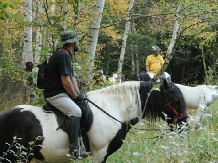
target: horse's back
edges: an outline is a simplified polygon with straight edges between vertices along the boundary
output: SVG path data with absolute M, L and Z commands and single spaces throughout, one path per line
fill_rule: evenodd
M 209 106 L 210 103 L 218 98 L 218 88 L 217 86 L 199 85 L 195 87 L 187 86 L 179 84 L 175 84 L 181 91 L 182 92 L 186 102 L 189 109 L 197 109 L 199 106 L 199 104 L 204 104 L 204 103 Z
M 43 136 L 42 133 L 42 129 L 40 123 L 40 122 L 36 117 L 30 110 L 30 106 L 26 105 L 20 105 L 8 110 L 0 115 L 0 157 L 4 154 L 2 153 L 7 151 L 9 147 L 10 146 L 5 143 L 12 144 L 14 140 L 14 137 L 21 138 L 16 140 L 18 143 L 26 147 L 30 146 L 29 145 L 29 142 L 35 141 L 35 138 L 39 136 Z M 35 151 L 40 151 L 40 147 L 36 147 L 34 152 L 37 157 L 41 158 L 42 156 Z M 15 158 L 10 154 L 6 154 L 8 155 L 4 157 L 6 157 L 13 162 Z M 41 143 L 43 141 L 41 140 L 40 140 L 36 142 L 36 145 Z M 16 148 L 12 147 L 11 150 L 16 151 Z

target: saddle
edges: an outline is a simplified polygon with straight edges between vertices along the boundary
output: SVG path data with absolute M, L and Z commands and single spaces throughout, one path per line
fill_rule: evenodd
M 87 133 L 90 129 L 93 121 L 93 114 L 89 107 L 87 100 L 86 101 L 82 101 L 77 103 L 77 104 L 80 108 L 82 112 L 82 116 L 80 120 L 80 134 L 79 132 L 80 137 L 79 141 L 80 145 L 81 146 L 85 148 L 87 152 L 90 152 L 89 140 L 87 134 Z M 43 111 L 47 113 L 53 113 L 56 115 L 56 119 L 59 127 L 55 130 L 61 129 L 69 135 L 68 127 L 66 121 L 67 123 L 68 116 L 64 114 L 59 110 L 49 103 L 47 102 L 45 106 L 43 106 Z

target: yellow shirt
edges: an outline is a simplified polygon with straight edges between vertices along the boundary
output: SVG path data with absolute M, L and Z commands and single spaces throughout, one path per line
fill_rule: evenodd
M 163 57 L 161 55 L 155 56 L 151 54 L 152 55 L 149 55 L 146 59 L 146 66 L 150 67 L 149 68 L 149 71 L 155 74 L 157 73 L 160 68 L 161 68 L 164 63 Z

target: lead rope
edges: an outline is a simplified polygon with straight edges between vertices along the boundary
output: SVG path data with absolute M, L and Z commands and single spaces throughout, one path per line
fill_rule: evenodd
M 129 126 L 128 125 L 124 123 L 112 116 L 101 108 L 90 100 L 88 99 L 87 98 L 88 102 L 89 102 L 93 105 L 99 109 L 107 115 L 115 120 L 119 122 L 123 125 Z

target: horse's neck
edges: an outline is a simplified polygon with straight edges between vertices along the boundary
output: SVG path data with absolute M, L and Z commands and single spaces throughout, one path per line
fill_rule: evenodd
M 90 92 L 87 94 L 90 100 L 100 107 L 105 111 L 112 114 L 119 114 L 119 115 L 123 120 L 127 121 L 132 119 L 136 117 L 140 114 L 141 103 L 139 94 L 139 83 L 137 82 L 127 82 L 113 86 L 108 87 L 100 90 Z

